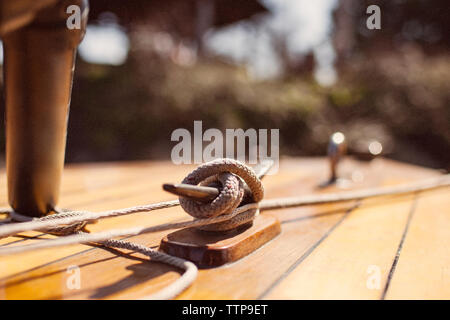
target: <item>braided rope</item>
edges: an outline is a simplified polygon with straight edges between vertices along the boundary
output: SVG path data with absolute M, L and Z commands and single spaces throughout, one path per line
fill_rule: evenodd
M 66 225 L 61 225 L 45 228 L 45 232 L 51 234 L 57 235 L 59 236 L 63 236 L 75 233 L 82 230 L 87 224 L 87 221 L 80 221 L 82 222 L 77 222 Z M 35 218 L 22 215 L 14 211 L 10 212 L 10 217 L 13 221 L 24 222 L 34 221 L 38 220 L 39 221 L 43 221 L 54 220 L 55 218 L 66 213 L 58 213 L 47 216 L 40 218 Z M 73 214 L 70 216 L 78 216 Z
M 112 238 L 126 236 L 132 236 L 146 233 L 150 233 L 182 228 L 195 227 L 226 221 L 247 210 L 258 209 L 258 203 L 251 203 L 237 208 L 230 214 L 210 218 L 198 219 L 175 223 L 169 223 L 148 227 L 136 227 L 124 229 L 116 229 L 100 232 L 88 234 L 87 233 L 70 235 L 55 239 L 47 240 L 33 244 L 10 247 L 0 248 L 0 255 L 7 255 L 11 254 L 61 246 L 75 244 L 93 242 L 101 242 Z
M 143 254 L 151 258 L 151 260 L 173 266 L 186 271 L 177 280 L 154 294 L 153 294 L 142 299 L 149 300 L 160 300 L 173 299 L 190 286 L 195 280 L 198 273 L 198 269 L 192 262 L 157 251 L 145 246 L 127 241 L 111 239 L 100 242 L 104 246 L 112 248 L 118 248 L 130 250 Z
M 177 200 L 171 200 L 173 201 L 168 201 L 151 204 L 101 212 L 77 211 L 73 211 L 63 212 L 39 218 L 32 219 L 32 221 L 10 224 L 0 227 L 0 238 L 10 236 L 21 232 L 34 230 L 39 231 L 45 231 L 54 227 L 64 225 L 68 225 L 81 222 L 93 222 L 101 219 L 122 216 L 142 212 L 146 212 L 178 206 L 180 202 Z M 13 216 L 19 217 L 19 215 L 9 208 L 0 208 L 0 213 L 7 213 Z
M 419 182 L 406 185 L 368 189 L 355 191 L 314 195 L 308 195 L 286 198 L 271 199 L 261 201 L 257 207 L 261 210 L 269 210 L 310 205 L 314 205 L 347 201 L 390 195 L 398 195 L 416 192 L 420 192 L 450 186 L 450 174 L 447 174 Z M 29 222 L 15 223 L 9 223 L 4 225 L 0 225 L 0 238 L 13 235 L 22 232 L 34 230 L 39 230 L 43 231 L 47 228 L 84 221 L 90 222 L 98 219 L 118 216 L 141 212 L 149 212 L 155 210 L 173 207 L 180 204 L 178 200 L 163 202 L 109 211 L 97 212 L 73 211 L 73 212 L 57 214 L 43 218 L 49 219 L 53 216 L 54 220 L 50 220 L 44 221 L 40 218 Z M 114 230 L 114 234 L 121 236 L 135 235 L 141 233 L 146 233 L 186 227 L 192 227 L 225 221 L 236 214 L 232 214 L 206 219 L 202 223 L 198 220 L 191 221 L 187 221 L 180 223 L 171 223 L 149 228 L 137 227 L 124 230 Z M 14 212 L 8 208 L 2 208 L 0 213 L 10 213 Z M 0 249 L 0 255 L 2 255 L 5 249 Z M 104 231 L 96 234 L 106 234 Z M 68 218 L 67 214 L 74 215 Z M 242 207 L 235 210 L 239 212 Z M 251 209 L 247 204 L 247 210 Z M 53 242 L 57 240 L 48 240 Z
M 376 197 L 391 195 L 398 195 L 416 192 L 420 192 L 450 186 L 450 173 L 415 183 L 389 187 L 373 188 L 362 190 L 334 193 L 306 195 L 286 198 L 280 198 L 259 201 L 259 210 L 271 210 L 275 209 L 332 203 Z M 180 205 L 178 200 L 161 202 L 108 211 L 99 212 L 77 211 L 64 212 L 36 219 L 29 222 L 13 223 L 9 223 L 0 225 L 0 238 L 10 236 L 22 232 L 34 230 L 44 231 L 48 228 L 64 225 L 68 225 L 79 222 L 91 222 L 100 219 L 114 217 L 142 212 L 148 212 L 156 210 L 174 207 Z M 13 211 L 9 208 L 0 208 L 0 213 L 13 214 Z M 173 229 L 178 228 L 177 224 L 173 224 Z
M 253 202 L 259 202 L 264 197 L 264 189 L 262 184 L 253 169 L 241 162 L 231 159 L 219 159 L 203 164 L 190 173 L 182 182 L 183 184 L 198 185 L 210 185 L 219 182 L 222 187 L 218 196 L 211 203 L 201 203 L 197 201 L 180 197 L 179 200 L 181 206 L 187 213 L 196 218 L 201 219 L 208 218 L 231 213 L 240 205 L 244 197 L 245 190 L 243 180 L 248 187 Z M 244 212 L 224 222 L 198 227 L 202 230 L 213 231 L 227 231 L 248 223 L 254 220 L 257 210 L 253 209 Z

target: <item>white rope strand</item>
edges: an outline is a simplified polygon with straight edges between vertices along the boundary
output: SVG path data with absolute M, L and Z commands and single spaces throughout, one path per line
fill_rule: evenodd
M 68 225 L 81 222 L 91 222 L 100 219 L 132 214 L 142 212 L 148 212 L 156 210 L 178 206 L 180 202 L 177 200 L 161 202 L 147 205 L 137 206 L 122 209 L 99 212 L 77 211 L 70 211 L 35 219 L 29 222 L 24 222 L 5 225 L 0 227 L 0 238 L 10 236 L 21 232 L 35 230 L 44 230 L 55 227 L 64 225 Z M 8 213 L 14 215 L 12 209 L 6 209 L 0 210 L 1 213 Z
M 313 205 L 363 199 L 388 195 L 396 195 L 423 191 L 450 186 L 450 174 L 448 174 L 416 183 L 405 185 L 369 189 L 346 192 L 308 195 L 304 196 L 285 198 L 271 199 L 261 201 L 259 206 L 260 210 L 268 210 L 309 205 Z M 95 213 L 96 212 L 76 211 L 66 212 L 41 218 L 28 222 L 0 225 L 0 238 L 13 235 L 21 232 L 35 230 L 44 230 L 49 228 L 81 222 L 89 222 L 104 218 L 114 217 L 124 215 L 140 212 L 145 212 L 178 206 L 180 202 L 177 200 L 169 201 L 151 204 Z M 0 211 L 4 213 L 12 213 L 11 209 L 5 209 Z
M 425 191 L 450 186 L 450 174 L 446 174 L 435 178 L 431 178 L 423 181 L 403 185 L 375 188 L 345 192 L 336 193 L 318 194 L 295 197 L 281 198 L 264 200 L 260 202 L 260 210 L 266 210 L 277 209 L 310 205 L 316 205 L 330 203 L 342 202 L 354 200 L 360 200 L 375 197 L 399 195 Z
M 176 297 L 194 282 L 198 273 L 198 268 L 192 262 L 173 256 L 154 250 L 143 245 L 121 240 L 116 240 L 112 239 L 101 242 L 100 243 L 108 247 L 125 249 L 134 251 L 146 255 L 151 258 L 151 261 L 155 261 L 167 264 L 186 271 L 178 279 L 159 291 L 141 299 L 144 300 L 161 300 L 172 299 Z
M 258 208 L 258 203 L 251 203 L 238 208 L 228 215 L 223 215 L 211 218 L 193 220 L 175 223 L 168 223 L 150 227 L 136 227 L 124 229 L 117 229 L 100 232 L 89 234 L 85 233 L 72 235 L 50 240 L 46 240 L 39 243 L 12 247 L 0 248 L 0 255 L 6 255 L 29 251 L 75 244 L 91 242 L 102 242 L 116 237 L 131 236 L 142 234 L 189 227 L 196 227 L 226 221 L 241 213 L 249 210 Z
M 101 242 L 115 237 L 130 236 L 147 233 L 190 227 L 196 227 L 225 221 L 230 219 L 238 214 L 248 210 L 258 208 L 261 210 L 267 210 L 308 205 L 329 203 L 356 200 L 379 196 L 394 195 L 423 191 L 437 188 L 450 186 L 450 174 L 442 176 L 417 183 L 406 185 L 377 188 L 366 190 L 327 194 L 265 200 L 261 201 L 259 205 L 254 203 L 238 207 L 232 214 L 224 215 L 212 218 L 194 220 L 176 223 L 168 223 L 150 227 L 137 227 L 125 229 L 119 229 L 89 234 L 68 236 L 52 240 L 47 240 L 41 243 L 5 248 L 0 248 L 0 255 L 4 255 L 34 250 L 61 246 L 89 242 Z M 14 226 L 16 230 L 26 231 L 19 228 L 21 224 L 27 223 L 19 223 L 19 224 L 0 226 L 0 236 L 6 234 L 11 234 L 10 227 Z M 62 218 L 51 222 L 55 224 L 46 225 L 46 227 L 60 225 L 62 221 L 66 224 L 74 221 L 69 218 Z M 127 209 L 117 210 L 121 212 L 126 212 L 133 211 L 133 207 Z M 36 223 L 40 227 L 42 222 L 35 222 L 33 221 L 28 224 Z M 157 204 L 147 206 L 147 208 L 157 207 Z M 77 222 L 82 221 L 79 216 L 75 221 Z M 37 225 L 31 225 L 33 229 Z M 51 221 L 44 221 L 48 223 Z

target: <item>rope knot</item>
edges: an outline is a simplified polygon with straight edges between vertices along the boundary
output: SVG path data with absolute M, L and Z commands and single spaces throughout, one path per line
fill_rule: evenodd
M 35 218 L 26 216 L 18 213 L 12 210 L 9 214 L 12 221 L 22 222 L 39 221 L 44 221 L 55 220 L 67 217 L 72 217 L 79 216 L 81 213 L 72 212 L 63 209 L 63 210 L 58 209 L 56 213 L 39 218 Z M 64 225 L 59 225 L 51 227 L 44 228 L 40 231 L 44 231 L 47 233 L 60 236 L 64 236 L 76 233 L 82 230 L 86 225 L 88 221 L 82 221 Z
M 201 165 L 189 174 L 182 182 L 185 184 L 219 187 L 220 191 L 219 195 L 209 203 L 203 203 L 190 199 L 179 197 L 180 204 L 185 211 L 192 216 L 198 219 L 205 219 L 233 213 L 236 208 L 243 204 L 261 201 L 264 195 L 264 189 L 262 184 L 253 169 L 241 162 L 233 159 L 217 159 Z M 254 217 L 259 213 L 259 209 L 251 209 L 237 215 L 226 221 L 197 227 L 202 230 L 213 231 L 225 231 L 233 229 L 253 221 Z

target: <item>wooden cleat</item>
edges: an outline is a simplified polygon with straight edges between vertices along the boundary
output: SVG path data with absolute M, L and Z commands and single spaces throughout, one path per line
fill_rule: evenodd
M 228 232 L 216 232 L 202 231 L 195 228 L 186 228 L 169 234 L 162 239 L 159 249 L 168 254 L 192 261 L 194 263 L 200 267 L 215 267 L 236 261 L 244 257 L 253 252 L 274 238 L 281 233 L 281 225 L 276 217 L 266 214 L 261 214 L 256 217 L 252 223 L 237 228 Z

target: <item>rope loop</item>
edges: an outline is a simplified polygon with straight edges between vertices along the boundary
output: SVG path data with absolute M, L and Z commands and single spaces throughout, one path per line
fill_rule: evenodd
M 179 199 L 180 204 L 185 211 L 192 216 L 198 219 L 204 219 L 216 217 L 222 215 L 231 214 L 238 207 L 245 202 L 258 202 L 262 200 L 264 195 L 264 189 L 260 180 L 252 168 L 237 160 L 225 158 L 211 161 L 201 165 L 189 174 L 182 182 L 184 184 L 208 186 L 219 186 L 220 192 L 218 196 L 209 203 L 202 203 L 194 200 L 181 197 Z M 208 231 L 227 231 L 251 222 L 260 211 L 257 209 L 250 209 L 239 214 L 226 221 L 202 226 L 197 229 Z
M 13 211 L 10 212 L 9 215 L 12 221 L 23 222 L 38 221 L 42 221 L 55 220 L 63 217 L 67 215 L 70 216 L 77 216 L 80 214 L 72 214 L 66 210 L 56 209 L 56 213 L 39 218 L 29 217 Z M 70 223 L 72 224 L 54 226 L 45 228 L 41 230 L 47 233 L 59 236 L 65 236 L 76 233 L 82 230 L 86 225 L 88 221 L 79 221 L 81 222 Z

